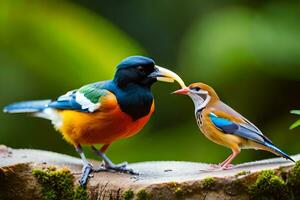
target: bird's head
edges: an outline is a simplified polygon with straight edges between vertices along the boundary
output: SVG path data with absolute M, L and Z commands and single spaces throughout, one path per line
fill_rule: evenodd
M 172 82 L 176 81 L 183 87 L 185 87 L 184 83 L 178 75 L 171 71 L 162 67 L 156 65 L 153 59 L 142 56 L 131 56 L 124 59 L 117 67 L 117 71 L 116 71 L 114 79 L 120 87 L 125 87 L 129 84 L 133 84 L 142 85 L 148 87 L 150 87 L 153 83 L 157 81 Z
M 193 101 L 195 105 L 195 109 L 198 110 L 204 108 L 210 101 L 214 100 L 218 100 L 219 98 L 214 89 L 206 84 L 202 83 L 193 83 L 186 87 L 173 92 L 173 94 L 181 94 L 188 95 Z

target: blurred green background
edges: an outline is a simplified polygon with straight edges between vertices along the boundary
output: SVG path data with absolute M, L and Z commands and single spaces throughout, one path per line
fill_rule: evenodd
M 219 1 L 215 0 L 187 1 L 173 0 L 147 1 L 129 0 L 131 1 L 77 0 L 71 1 L 3 0 L 0 3 L 0 108 L 12 102 L 25 100 L 55 98 L 69 90 L 79 87 L 84 84 L 112 78 L 117 63 L 126 56 L 138 54 L 150 56 L 156 60 L 157 64 L 168 68 L 178 73 L 188 84 L 197 81 L 205 82 L 214 87 L 222 99 L 254 123 L 277 145 L 290 154 L 300 153 L 300 129 L 287 130 L 291 123 L 296 120 L 296 116 L 289 115 L 289 110 L 300 108 L 300 3 L 295 1 L 285 1 L 235 0 Z M 220 162 L 231 153 L 229 149 L 217 145 L 207 140 L 199 131 L 194 119 L 194 108 L 190 99 L 183 96 L 173 96 L 169 93 L 180 87 L 175 84 L 157 83 L 152 87 L 156 100 L 156 111 L 149 123 L 140 133 L 131 138 L 115 142 L 107 152 L 113 161 L 118 162 L 125 160 L 132 162 L 151 160 L 180 160 L 216 163 Z M 35 148 L 54 151 L 77 156 L 75 150 L 63 140 L 60 134 L 54 130 L 48 121 L 36 118 L 31 118 L 21 114 L 15 115 L 0 113 L 0 143 L 16 148 Z M 275 156 L 262 151 L 246 150 L 234 161 L 237 163 Z M 94 157 L 87 148 L 88 157 Z

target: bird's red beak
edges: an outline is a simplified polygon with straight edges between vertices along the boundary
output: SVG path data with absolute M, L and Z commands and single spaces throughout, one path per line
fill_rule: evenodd
M 175 91 L 171 94 L 182 94 L 187 95 L 189 92 L 189 88 L 187 87 L 185 88 L 183 88 Z

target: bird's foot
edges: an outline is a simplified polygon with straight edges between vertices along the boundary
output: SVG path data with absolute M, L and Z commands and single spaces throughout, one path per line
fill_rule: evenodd
M 210 172 L 214 171 L 219 170 L 221 166 L 218 164 L 209 164 L 209 167 L 204 169 L 201 169 L 200 172 Z
M 94 171 L 112 171 L 117 172 L 126 173 L 134 175 L 138 175 L 139 174 L 132 169 L 128 168 L 127 167 L 128 163 L 127 162 L 123 162 L 119 164 L 115 164 L 111 163 L 109 164 L 104 162 L 97 170 Z
M 221 165 L 219 164 L 210 164 L 210 168 L 215 169 L 220 169 L 221 167 Z
M 88 179 L 93 171 L 94 171 L 93 166 L 91 164 L 87 163 L 86 165 L 85 163 L 82 169 L 82 174 L 80 179 L 79 182 L 82 187 L 85 187 L 87 183 Z
M 232 164 L 227 164 L 229 165 L 224 166 L 226 165 L 220 167 L 220 169 L 225 170 L 229 170 L 234 168 L 235 166 Z
M 223 165 L 222 164 L 222 163 L 218 164 L 210 164 L 211 169 L 214 170 L 223 170 L 230 169 L 234 167 L 235 166 L 231 164 L 225 165 L 227 166 Z

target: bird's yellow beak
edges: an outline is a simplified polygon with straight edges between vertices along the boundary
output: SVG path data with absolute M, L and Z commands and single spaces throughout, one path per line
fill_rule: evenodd
M 182 88 L 186 87 L 184 81 L 175 73 L 167 69 L 156 65 L 155 67 L 155 71 L 150 74 L 149 77 L 155 78 L 159 81 L 168 82 L 172 82 L 177 81 Z
M 182 94 L 187 95 L 189 92 L 190 91 L 188 87 L 186 87 L 181 89 L 180 89 L 173 92 L 172 94 Z

